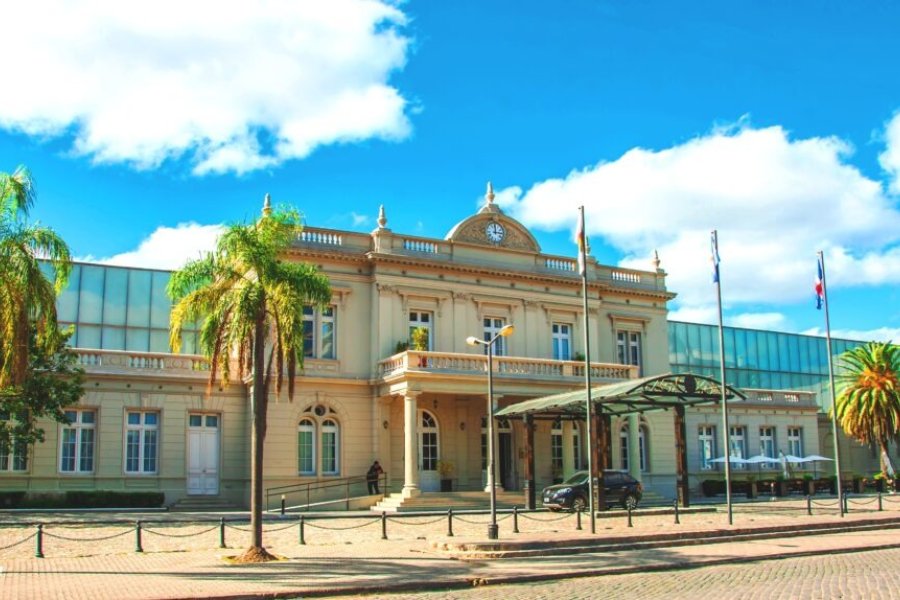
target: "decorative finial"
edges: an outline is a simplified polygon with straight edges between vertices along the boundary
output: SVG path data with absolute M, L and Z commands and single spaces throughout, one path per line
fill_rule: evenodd
M 266 193 L 264 200 L 264 205 L 261 213 L 265 216 L 269 216 L 272 211 L 270 193 Z
M 660 268 L 661 261 L 660 261 L 658 253 L 658 250 L 654 250 L 654 257 L 652 261 L 653 266 L 657 272 Z
M 387 221 L 385 213 L 384 205 L 380 205 L 379 211 L 379 215 L 377 221 L 379 228 L 383 229 L 386 225 Z
M 491 181 L 487 181 L 487 187 L 486 198 L 489 205 L 493 203 L 495 196 L 492 185 Z

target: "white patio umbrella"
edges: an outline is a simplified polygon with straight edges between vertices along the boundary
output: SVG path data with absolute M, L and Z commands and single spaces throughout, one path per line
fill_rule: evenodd
M 777 460 L 762 454 L 759 454 L 745 459 L 746 464 L 756 464 L 758 468 L 758 474 L 761 470 L 761 464 L 773 464 L 778 462 Z
M 729 458 L 729 462 L 733 464 L 747 464 L 747 460 L 730 454 Z M 718 463 L 725 463 L 725 457 L 719 457 L 714 459 L 711 459 L 707 462 Z
M 833 459 L 819 455 L 809 455 L 803 458 L 804 462 L 814 462 L 814 477 L 817 478 L 817 465 L 815 464 L 819 461 L 833 461 Z

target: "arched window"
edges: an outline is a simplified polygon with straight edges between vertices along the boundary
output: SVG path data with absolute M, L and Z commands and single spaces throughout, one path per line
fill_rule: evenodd
M 303 418 L 298 425 L 298 470 L 301 475 L 313 475 L 316 473 L 315 448 L 315 424 L 311 419 Z
M 322 471 L 323 474 L 332 475 L 339 474 L 339 445 L 340 441 L 339 436 L 339 426 L 333 419 L 327 419 L 322 422 L 321 435 Z
M 622 470 L 627 471 L 630 469 L 629 464 L 629 428 L 627 420 L 622 426 L 620 430 L 620 448 L 621 458 L 620 462 Z M 639 449 L 640 471 L 646 473 L 649 462 L 648 458 L 647 445 L 648 433 L 647 435 L 646 425 L 642 424 L 639 427 Z
M 421 415 L 420 444 L 421 468 L 425 471 L 433 471 L 437 469 L 437 463 L 439 455 L 438 436 L 438 427 L 435 417 L 428 411 L 422 410 Z

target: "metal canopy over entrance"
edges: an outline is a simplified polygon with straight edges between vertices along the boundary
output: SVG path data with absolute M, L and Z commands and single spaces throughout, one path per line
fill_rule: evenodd
M 721 384 L 713 378 L 691 374 L 667 374 L 619 382 L 596 387 L 591 390 L 592 404 L 601 407 L 605 415 L 616 416 L 681 407 L 718 403 L 721 398 Z M 584 389 L 524 401 L 505 407 L 496 413 L 497 417 L 532 415 L 554 419 L 561 417 L 584 418 L 586 394 Z M 731 386 L 726 386 L 726 399 L 731 400 L 735 398 L 746 401 L 746 395 Z
M 590 475 L 599 483 L 595 488 L 598 497 L 595 505 L 605 509 L 603 471 L 610 466 L 610 417 L 653 411 L 673 409 L 676 444 L 676 491 L 682 506 L 689 506 L 685 420 L 685 407 L 720 403 L 722 398 L 722 383 L 712 378 L 691 374 L 666 374 L 599 386 L 591 389 L 591 403 L 597 408 L 593 411 L 592 428 L 598 435 L 589 449 L 594 472 Z M 525 423 L 526 436 L 525 461 L 525 479 L 526 507 L 535 508 L 535 496 L 533 436 L 535 419 L 585 419 L 587 391 L 578 390 L 524 401 L 506 407 L 496 412 L 496 417 L 522 416 Z M 725 385 L 725 400 L 746 400 L 746 396 L 736 388 Z

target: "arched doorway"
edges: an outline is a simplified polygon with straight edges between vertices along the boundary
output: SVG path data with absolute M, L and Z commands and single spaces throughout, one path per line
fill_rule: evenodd
M 434 492 L 440 490 L 440 481 L 437 469 L 437 463 L 440 456 L 439 445 L 439 427 L 435 416 L 427 410 L 422 409 L 418 411 L 419 424 L 418 431 L 418 450 L 419 484 L 422 492 Z

